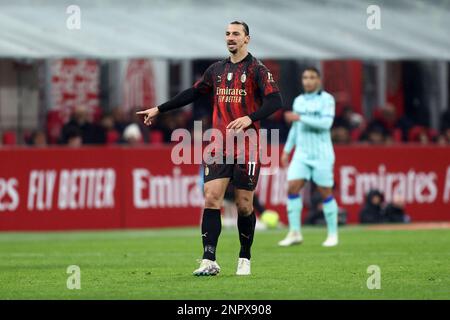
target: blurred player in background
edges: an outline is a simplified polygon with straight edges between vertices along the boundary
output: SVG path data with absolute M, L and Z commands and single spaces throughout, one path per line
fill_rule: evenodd
M 302 243 L 303 239 L 301 232 L 301 213 L 303 205 L 300 192 L 307 181 L 312 179 L 317 186 L 323 200 L 323 210 L 327 224 L 328 236 L 323 246 L 327 247 L 336 246 L 338 242 L 337 223 L 338 207 L 331 190 L 334 184 L 333 173 L 335 158 L 330 131 L 335 115 L 335 101 L 331 95 L 321 89 L 321 80 L 319 71 L 315 68 L 311 67 L 304 70 L 302 74 L 302 82 L 305 93 L 298 96 L 293 102 L 293 111 L 286 112 L 285 119 L 292 124 L 281 159 L 283 167 L 289 165 L 287 176 L 288 184 L 288 190 L 287 209 L 289 225 L 289 232 L 285 239 L 279 242 L 279 246 L 287 246 Z M 295 150 L 292 160 L 288 164 L 290 153 L 295 146 Z
M 251 128 L 255 130 L 257 135 L 260 127 L 259 120 L 266 118 L 282 107 L 281 96 L 272 75 L 264 65 L 247 51 L 247 46 L 250 40 L 249 29 L 245 22 L 233 21 L 228 26 L 225 33 L 226 44 L 230 54 L 229 58 L 214 63 L 206 70 L 202 78 L 195 83 L 193 87 L 182 92 L 167 102 L 157 107 L 138 112 L 145 115 L 144 123 L 150 125 L 158 114 L 184 106 L 194 101 L 203 95 L 212 94 L 213 128 L 221 131 L 223 140 L 232 131 L 246 131 Z M 221 229 L 221 210 L 227 186 L 231 180 L 235 188 L 235 201 L 238 213 L 238 228 L 240 243 L 240 250 L 236 275 L 250 275 L 250 268 L 251 248 L 253 241 L 256 219 L 253 207 L 253 198 L 259 175 L 260 162 L 258 158 L 254 158 L 243 164 L 237 163 L 236 158 L 230 164 L 228 159 L 224 162 L 204 165 L 204 182 L 205 208 L 203 214 L 201 228 L 203 247 L 203 258 L 198 269 L 193 272 L 194 276 L 215 275 L 221 271 L 216 259 L 216 249 Z M 223 158 L 227 157 L 227 148 L 219 152 Z M 246 155 L 249 149 L 244 149 Z M 216 158 L 217 154 L 212 156 Z

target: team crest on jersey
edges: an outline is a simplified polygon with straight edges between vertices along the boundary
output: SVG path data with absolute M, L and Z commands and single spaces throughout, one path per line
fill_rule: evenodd
M 246 74 L 244 73 L 242 74 L 240 79 L 242 83 L 245 83 L 246 79 Z
M 269 72 L 267 73 L 268 81 L 270 82 L 274 82 L 273 75 Z
M 205 172 L 204 170 L 205 176 L 207 176 L 209 175 L 209 168 L 206 164 L 205 167 Z
M 227 80 L 230 81 L 232 80 L 233 75 L 234 74 L 230 72 L 230 73 L 227 74 Z

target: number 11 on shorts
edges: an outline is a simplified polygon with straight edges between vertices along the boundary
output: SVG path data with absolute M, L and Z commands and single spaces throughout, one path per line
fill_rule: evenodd
M 248 174 L 249 176 L 253 176 L 255 174 L 256 166 L 256 162 L 253 162 L 249 161 L 248 164 Z

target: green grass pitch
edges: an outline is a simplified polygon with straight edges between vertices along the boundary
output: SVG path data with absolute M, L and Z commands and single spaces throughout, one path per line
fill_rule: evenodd
M 0 233 L 0 299 L 450 299 L 450 230 L 371 230 L 361 227 L 345 227 L 340 229 L 340 246 L 333 248 L 321 248 L 325 235 L 325 228 L 304 228 L 304 244 L 287 248 L 277 247 L 277 243 L 285 234 L 285 230 L 257 231 L 252 252 L 252 275 L 247 277 L 235 276 L 239 242 L 236 230 L 223 230 L 218 247 L 218 262 L 222 269 L 220 275 L 213 277 L 195 277 L 191 275 L 201 254 L 201 239 L 199 230 L 194 228 L 96 232 L 16 233 Z M 66 281 L 69 276 L 66 272 L 68 265 L 78 265 L 81 270 L 81 290 L 67 290 Z M 366 283 L 369 276 L 367 269 L 369 265 L 378 265 L 381 270 L 381 289 L 369 290 Z

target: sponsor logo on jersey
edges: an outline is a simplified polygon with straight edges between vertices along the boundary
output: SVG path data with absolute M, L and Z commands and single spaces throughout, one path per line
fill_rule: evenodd
M 216 90 L 216 94 L 218 97 L 218 101 L 221 102 L 236 102 L 240 103 L 242 100 L 242 96 L 246 96 L 247 94 L 246 90 L 244 89 L 240 89 L 225 87 L 227 88 L 221 88 L 217 87 Z

